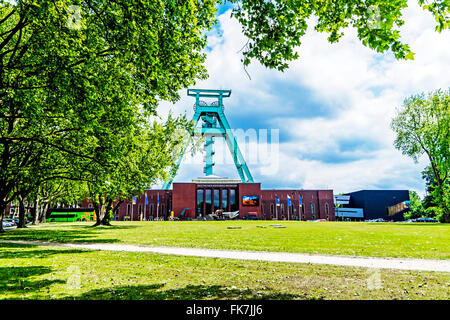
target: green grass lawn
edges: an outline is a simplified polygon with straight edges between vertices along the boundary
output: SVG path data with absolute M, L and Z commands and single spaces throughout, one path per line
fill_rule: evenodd
M 94 251 L 4 243 L 0 243 L 0 300 L 13 299 L 153 299 L 304 299 L 450 299 L 450 273 L 385 270 L 372 270 L 360 268 L 303 264 L 280 263 L 194 257 L 186 257 L 144 253 Z M 112 234 L 105 230 L 86 233 L 81 232 L 77 240 L 101 240 L 112 239 Z M 151 227 L 142 228 L 115 229 L 117 231 L 144 231 Z M 157 224 L 167 228 L 169 224 Z M 130 228 L 134 224 L 127 224 Z
M 450 259 L 450 224 L 407 224 L 393 223 L 309 222 L 287 221 L 243 221 L 173 222 L 162 222 L 113 222 L 114 227 L 91 228 L 92 223 L 50 223 L 24 229 L 11 230 L 1 235 L 0 239 L 42 240 L 60 242 L 109 243 L 123 243 L 156 246 L 169 246 L 259 251 L 295 252 L 302 253 L 340 255 L 415 258 Z M 274 224 L 280 224 L 286 228 L 274 228 Z M 228 227 L 241 227 L 241 229 L 228 229 Z

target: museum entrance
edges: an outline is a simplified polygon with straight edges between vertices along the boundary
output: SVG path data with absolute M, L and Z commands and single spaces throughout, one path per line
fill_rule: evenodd
M 237 188 L 223 187 L 216 186 L 212 187 L 198 188 L 196 194 L 196 217 L 200 216 L 204 217 L 207 215 L 217 212 L 217 210 L 221 210 L 223 212 L 236 211 L 240 208 L 237 202 Z

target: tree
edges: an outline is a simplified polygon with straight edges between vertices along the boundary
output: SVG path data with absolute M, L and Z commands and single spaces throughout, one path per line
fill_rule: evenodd
M 72 205 L 81 203 L 86 193 L 85 188 L 85 181 L 72 180 L 56 178 L 57 179 L 47 179 L 41 182 L 38 187 L 29 194 L 27 199 L 29 203 L 33 203 L 32 216 L 32 223 L 35 225 L 44 222 L 49 208 L 55 206 L 59 203 Z
M 419 218 L 423 216 L 425 211 L 421 200 L 417 192 L 413 191 L 409 191 L 409 196 L 410 200 L 409 211 L 404 214 L 405 219 L 412 219 Z
M 317 23 L 314 27 L 316 31 L 329 33 L 328 41 L 332 43 L 337 42 L 343 36 L 345 28 L 352 27 L 356 29 L 358 37 L 364 45 L 379 52 L 392 51 L 397 59 L 413 59 L 414 55 L 407 44 L 401 42 L 398 27 L 404 24 L 402 10 L 408 6 L 407 0 L 322 0 L 314 1 L 294 0 L 286 1 L 276 0 L 272 1 L 250 0 L 232 0 L 236 5 L 233 10 L 233 16 L 237 18 L 242 25 L 244 34 L 249 40 L 243 51 L 243 64 L 248 65 L 253 57 L 267 67 L 283 70 L 288 67 L 287 61 L 296 60 L 299 56 L 296 48 L 301 45 L 301 38 L 307 30 L 309 18 L 316 17 Z M 430 1 L 418 0 L 419 5 L 432 13 L 437 22 L 436 31 L 440 32 L 448 28 L 450 24 L 449 5 L 448 0 L 440 0 Z
M 10 201 L 25 196 L 23 188 L 17 188 L 19 179 L 26 176 L 34 182 L 30 185 L 36 186 L 45 179 L 54 178 L 86 180 L 84 169 L 94 162 L 105 165 L 97 155 L 103 146 L 96 137 L 114 134 L 114 129 L 119 127 L 124 129 L 132 124 L 125 116 L 139 105 L 154 115 L 158 100 L 176 100 L 180 89 L 192 84 L 195 79 L 204 78 L 206 74 L 203 65 L 206 56 L 201 51 L 206 43 L 203 32 L 210 27 L 214 19 L 214 1 L 191 2 L 141 1 L 124 0 L 120 1 L 17 1 L 13 2 L 0 0 L 0 216 Z M 49 159 L 63 159 L 60 165 L 53 164 L 51 172 L 33 169 L 42 166 Z M 102 115 L 108 114 L 117 121 L 102 122 Z M 73 7 L 77 8 L 79 14 L 73 15 Z
M 99 170 L 108 170 L 108 158 L 98 137 L 109 137 L 117 127 L 132 127 L 126 115 L 140 106 L 156 115 L 156 106 L 160 100 L 176 101 L 180 90 L 206 77 L 205 62 L 206 31 L 214 25 L 216 5 L 226 1 L 205 0 L 200 1 L 166 0 L 62 0 L 58 1 L 46 0 L 0 0 L 0 219 L 7 204 L 18 197 L 23 198 L 47 178 L 86 181 L 89 174 L 85 169 L 96 163 Z M 288 1 L 234 0 L 233 16 L 239 20 L 249 41 L 243 53 L 246 66 L 253 57 L 268 67 L 283 70 L 288 66 L 286 62 L 298 58 L 296 50 L 307 27 L 307 19 L 314 16 L 319 20 L 315 30 L 330 33 L 329 42 L 337 42 L 342 35 L 343 28 L 351 26 L 355 27 L 363 44 L 380 52 L 391 50 L 398 59 L 411 59 L 413 55 L 408 46 L 400 42 L 397 28 L 403 23 L 401 10 L 407 6 L 406 0 L 356 0 Z M 437 31 L 448 28 L 448 3 L 444 0 L 426 2 L 419 0 L 419 4 L 432 13 L 438 22 Z M 19 180 L 27 177 L 31 183 L 25 189 L 17 186 Z M 121 121 L 101 121 L 108 113 Z M 52 158 L 56 165 L 48 167 Z
M 438 205 L 442 202 L 446 203 L 446 206 L 449 207 L 450 196 L 449 192 L 450 188 L 448 184 L 450 183 L 448 179 L 445 182 L 446 185 L 442 188 L 443 192 L 438 189 L 437 182 L 431 165 L 426 167 L 422 174 L 423 179 L 425 180 L 427 193 L 423 201 L 423 206 L 425 211 L 425 215 L 431 218 L 435 218 L 441 221 L 441 222 L 445 222 L 444 210 Z
M 390 125 L 396 134 L 396 138 L 394 144 L 397 149 L 401 150 L 403 154 L 410 156 L 416 163 L 422 155 L 426 155 L 431 165 L 424 172 L 424 176 L 428 176 L 427 183 L 430 186 L 428 190 L 432 196 L 434 204 L 439 207 L 442 214 L 441 220 L 445 222 L 449 222 L 450 210 L 450 186 L 448 178 L 450 169 L 450 133 L 449 129 L 450 119 L 450 90 L 444 91 L 438 90 L 427 95 L 424 94 L 414 95 L 408 98 L 404 101 L 403 106 L 397 109 L 397 114 Z
M 112 214 L 124 200 L 130 200 L 133 196 L 143 192 L 147 188 L 159 180 L 166 180 L 180 155 L 178 145 L 183 143 L 183 137 L 175 135 L 176 130 L 183 129 L 187 132 L 193 132 L 193 124 L 184 117 L 175 119 L 170 116 L 164 124 L 155 121 L 151 123 L 137 111 L 134 120 L 134 126 L 131 130 L 123 131 L 120 135 L 116 134 L 113 139 L 109 138 L 107 150 L 115 149 L 115 154 L 111 158 L 109 150 L 100 156 L 107 156 L 108 170 L 104 170 L 94 163 L 87 169 L 92 176 L 87 183 L 88 192 L 87 196 L 93 203 L 97 216 L 96 225 L 110 225 Z

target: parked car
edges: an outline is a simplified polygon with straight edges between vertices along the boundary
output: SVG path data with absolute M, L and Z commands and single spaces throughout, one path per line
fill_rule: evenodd
M 3 228 L 7 228 L 14 227 L 15 225 L 14 223 L 6 221 L 2 221 L 2 224 Z
M 382 218 L 379 218 L 375 219 L 365 220 L 365 222 L 387 222 Z
M 415 220 L 417 220 L 417 222 L 439 222 L 435 219 L 431 218 L 419 218 Z
M 256 212 L 250 212 L 246 214 L 243 218 L 246 220 L 258 220 L 258 217 Z
M 5 219 L 2 221 L 5 221 L 13 224 L 13 226 L 17 225 L 18 223 L 18 219 L 16 223 L 16 219 Z
M 410 223 L 421 222 L 431 222 L 435 223 L 439 221 L 433 218 L 421 217 L 423 218 L 418 218 L 407 220 L 406 222 Z

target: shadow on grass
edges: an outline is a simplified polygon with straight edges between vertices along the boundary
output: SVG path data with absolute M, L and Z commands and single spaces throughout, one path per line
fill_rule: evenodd
M 98 238 L 98 235 L 102 233 L 102 230 L 108 230 L 131 229 L 138 228 L 138 226 L 115 226 L 115 225 L 108 227 L 95 227 L 83 225 L 78 226 L 73 224 L 65 226 L 55 226 L 56 229 L 27 228 L 10 230 L 0 234 L 0 240 L 20 240 L 37 241 L 60 242 L 96 243 L 111 243 L 120 242 L 120 239 L 106 239 Z M 47 225 L 51 227 L 51 224 Z
M 53 249 L 31 250 L 18 250 L 16 249 L 31 248 L 36 248 L 36 245 L 21 244 L 11 243 L 0 243 L 0 259 L 14 259 L 25 258 L 29 259 L 38 258 L 46 258 L 52 255 L 57 254 L 66 254 L 81 253 L 86 252 L 86 250 L 72 249 Z
M 92 300 L 191 300 L 198 299 L 203 300 L 232 299 L 255 300 L 290 300 L 304 297 L 292 294 L 270 291 L 270 293 L 257 292 L 250 289 L 241 290 L 237 289 L 230 289 L 226 287 L 217 285 L 188 285 L 183 288 L 163 290 L 164 284 L 156 284 L 152 285 L 124 286 L 92 290 L 79 296 L 68 296 L 63 299 Z
M 415 227 L 422 226 L 441 227 L 446 226 L 445 224 L 441 223 L 428 223 L 424 222 L 420 223 L 416 223 L 396 222 L 364 222 L 365 225 L 376 226 L 374 225 L 381 226 L 387 226 L 385 225 L 394 226 L 410 226 Z
M 48 287 L 56 283 L 66 283 L 62 280 L 49 280 L 47 279 L 34 281 L 26 279 L 27 277 L 37 276 L 49 273 L 52 271 L 51 268 L 42 266 L 31 266 L 27 267 L 0 267 L 0 295 L 4 293 L 11 292 L 17 295 L 21 293 L 37 292 L 44 288 Z

